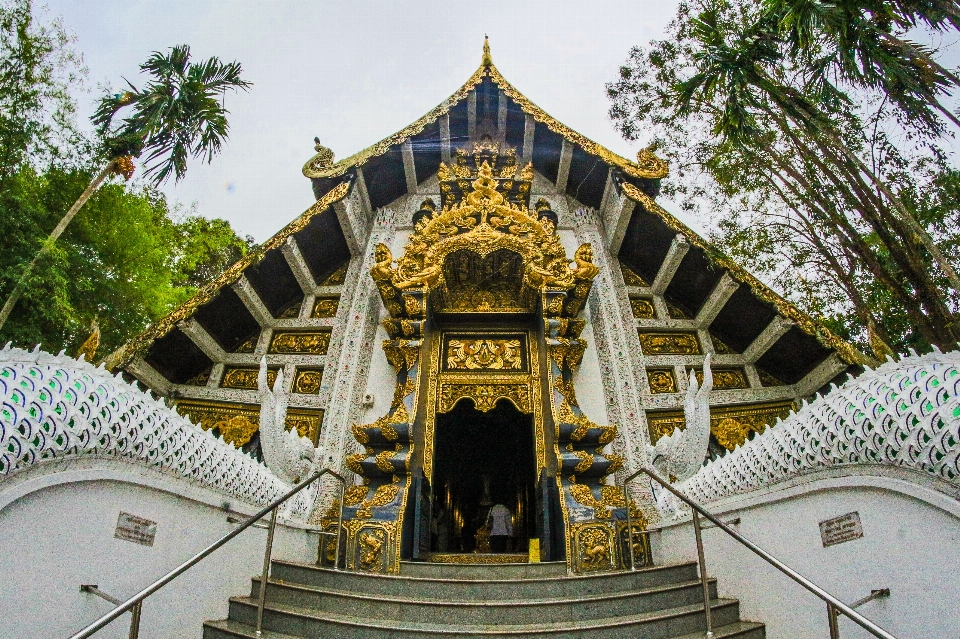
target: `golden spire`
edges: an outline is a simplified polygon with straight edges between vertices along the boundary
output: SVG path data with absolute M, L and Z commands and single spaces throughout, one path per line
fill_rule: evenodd
M 493 65 L 490 49 L 488 36 L 485 35 L 484 43 L 483 48 L 482 66 L 489 66 Z

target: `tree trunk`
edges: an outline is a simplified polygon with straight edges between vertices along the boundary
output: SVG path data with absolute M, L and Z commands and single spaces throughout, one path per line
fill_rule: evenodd
M 32 260 L 22 271 L 14 288 L 8 297 L 0 313 L 0 329 L 2 329 L 23 292 L 30 277 L 36 265 L 42 257 L 50 251 L 57 240 L 75 216 L 107 177 L 114 172 L 116 160 L 111 160 L 106 165 L 95 177 L 77 200 L 58 223 Z

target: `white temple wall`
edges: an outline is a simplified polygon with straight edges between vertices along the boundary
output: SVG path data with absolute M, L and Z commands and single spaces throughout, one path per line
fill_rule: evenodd
M 231 501 L 234 516 L 250 515 L 257 509 L 227 497 L 121 462 L 86 460 L 54 473 L 35 473 L 26 481 L 8 480 L 0 497 L 0 554 L 6 559 L 4 575 L 0 582 L 0 635 L 28 639 L 45 639 L 68 636 L 115 607 L 94 595 L 78 591 L 81 584 L 95 584 L 106 593 L 124 600 L 235 528 L 221 504 Z M 250 578 L 261 573 L 267 530 L 252 527 L 146 600 L 141 619 L 141 639 L 200 638 L 203 620 L 226 618 L 229 597 L 250 591 Z M 273 557 L 315 563 L 318 537 L 302 529 L 278 525 Z M 158 523 L 154 546 L 147 546 L 113 537 L 121 511 Z M 126 639 L 131 615 L 125 614 L 95 636 L 105 639 Z
M 960 564 L 960 503 L 954 497 L 896 476 L 855 476 L 833 472 L 833 476 L 797 482 L 787 488 L 707 506 L 726 522 L 739 518 L 738 532 L 848 604 L 870 594 L 871 589 L 890 588 L 891 596 L 866 603 L 858 611 L 900 639 L 939 639 L 957 637 L 960 626 L 960 586 L 955 567 Z M 719 530 L 709 528 L 703 532 L 708 575 L 718 578 L 720 595 L 740 599 L 742 618 L 767 623 L 767 639 L 818 639 L 828 635 L 826 604 Z M 657 563 L 697 559 L 692 525 L 688 519 L 682 523 L 661 522 L 661 531 L 653 536 L 653 552 Z M 853 512 L 859 513 L 864 537 L 824 548 L 818 523 Z M 840 625 L 842 639 L 866 639 L 873 636 L 841 616 Z

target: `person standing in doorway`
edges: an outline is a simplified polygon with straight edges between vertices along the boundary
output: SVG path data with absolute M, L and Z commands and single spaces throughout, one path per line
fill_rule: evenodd
M 506 506 L 499 502 L 490 509 L 487 522 L 490 527 L 490 533 L 491 551 L 494 553 L 502 553 L 506 551 L 507 543 L 508 538 L 512 536 L 512 513 Z

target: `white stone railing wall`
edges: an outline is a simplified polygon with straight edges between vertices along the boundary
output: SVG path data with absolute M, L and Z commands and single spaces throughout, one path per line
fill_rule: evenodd
M 708 463 L 694 476 L 677 486 L 693 500 L 708 502 L 766 487 L 807 471 L 853 464 L 873 464 L 910 468 L 960 486 L 960 352 L 943 353 L 935 351 L 923 356 L 912 355 L 866 372 L 808 403 L 752 440 L 723 457 Z
M 8 345 L 0 353 L 0 482 L 46 461 L 86 457 L 114 458 L 149 467 L 253 505 L 264 506 L 291 489 L 264 465 L 186 419 L 147 393 L 100 368 L 63 355 L 52 355 L 37 348 L 30 352 Z M 290 501 L 282 511 L 285 516 L 301 519 L 308 517 L 313 502 L 312 496 L 301 493 Z

